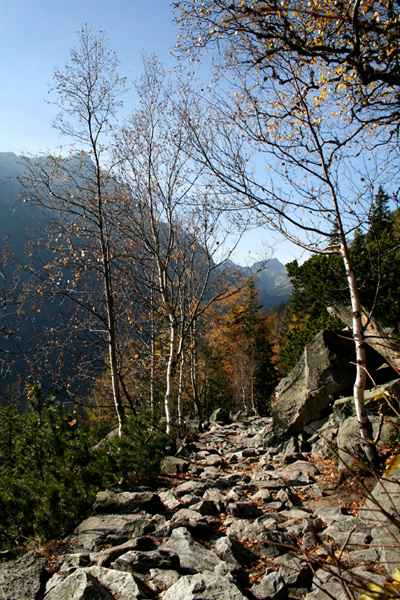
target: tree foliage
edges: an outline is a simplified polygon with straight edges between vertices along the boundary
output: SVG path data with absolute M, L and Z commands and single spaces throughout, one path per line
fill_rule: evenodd
M 330 292 L 334 292 L 337 279 L 334 267 L 338 267 L 340 271 L 340 283 L 346 287 L 342 263 L 336 256 L 325 256 L 317 255 L 312 257 L 300 266 L 295 260 L 287 265 L 288 274 L 291 279 L 293 287 L 289 302 L 284 314 L 280 334 L 279 365 L 285 374 L 294 367 L 306 345 L 310 342 L 321 329 L 337 329 L 343 327 L 341 323 L 329 316 L 326 309 Z
M 216 306 L 208 315 L 205 339 L 209 354 L 207 370 L 212 374 L 216 368 L 220 379 L 220 389 L 219 393 L 215 376 L 210 378 L 209 385 L 213 383 L 213 394 L 217 393 L 224 403 L 219 404 L 227 408 L 264 414 L 268 412 L 271 396 L 277 381 L 277 371 L 275 363 L 275 348 L 277 319 L 273 313 L 266 313 L 260 306 L 257 292 L 253 283 L 251 282 L 238 293 Z M 229 391 L 230 402 L 225 395 Z
M 35 385 L 29 393 L 30 409 L 23 413 L 18 412 L 14 404 L 1 408 L 1 433 L 0 500 L 2 519 L 0 534 L 1 545 L 10 548 L 23 547 L 27 544 L 59 537 L 72 530 L 78 515 L 84 515 L 94 499 L 96 489 L 107 481 L 107 473 L 103 468 L 103 459 L 91 449 L 89 437 L 77 428 L 75 415 L 63 414 L 62 406 L 51 398 L 43 399 L 40 386 Z
M 283 319 L 283 327 L 280 334 L 281 344 L 279 358 L 280 367 L 286 372 L 295 365 L 305 347 L 321 329 L 339 329 L 344 325 L 328 314 L 327 307 L 339 303 L 348 304 L 346 280 L 342 262 L 337 255 L 318 255 L 310 258 L 301 265 L 294 261 L 286 265 L 293 286 L 290 301 Z M 398 284 L 400 273 L 399 235 L 396 231 L 396 215 L 389 210 L 389 196 L 380 188 L 371 207 L 370 228 L 367 233 L 357 232 L 350 247 L 350 252 L 360 290 L 360 301 L 366 311 L 383 325 L 391 328 L 395 334 L 399 334 L 399 293 Z
M 150 427 L 147 417 L 143 414 L 135 419 L 128 420 L 122 436 L 109 443 L 103 443 L 96 446 L 95 428 L 87 429 L 76 411 L 70 414 L 66 413 L 63 406 L 52 397 L 43 397 L 40 385 L 36 383 L 29 392 L 29 407 L 23 412 L 12 402 L 0 408 L 0 509 L 2 516 L 0 527 L 0 548 L 18 550 L 53 539 L 59 539 L 72 531 L 78 522 L 90 511 L 98 490 L 123 479 L 128 483 L 147 479 L 156 472 L 165 449 L 165 438 Z
M 328 89 L 338 95 L 360 121 L 377 120 L 381 123 L 393 125 L 392 132 L 397 131 L 399 116 L 398 90 L 400 83 L 399 42 L 399 6 L 396 1 L 366 0 L 329 2 L 312 0 L 306 4 L 293 0 L 184 0 L 174 3 L 177 19 L 182 24 L 183 32 L 180 43 L 180 49 L 195 55 L 198 50 L 214 45 L 223 52 L 223 62 L 218 63 L 224 68 L 240 64 L 247 70 L 260 70 L 264 77 L 282 78 L 279 68 L 281 56 L 290 53 L 314 67 L 314 74 L 311 80 L 315 90 Z

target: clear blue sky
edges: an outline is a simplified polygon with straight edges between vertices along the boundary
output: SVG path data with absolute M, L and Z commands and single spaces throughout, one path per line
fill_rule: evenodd
M 18 154 L 22 151 L 35 152 L 55 149 L 61 142 L 51 125 L 57 109 L 47 104 L 49 87 L 55 66 L 61 67 L 69 60 L 69 52 L 77 40 L 76 31 L 86 24 L 93 26 L 93 31 L 105 30 L 110 49 L 116 52 L 121 62 L 120 72 L 132 80 L 140 74 L 142 52 L 157 52 L 165 66 L 172 66 L 174 59 L 168 50 L 176 43 L 178 28 L 173 22 L 173 14 L 169 0 L 0 0 L 0 151 L 11 151 Z
M 32 154 L 49 151 L 55 152 L 65 140 L 60 139 L 52 123 L 59 109 L 47 103 L 54 67 L 63 67 L 68 60 L 70 50 L 77 42 L 77 31 L 86 23 L 96 31 L 103 30 L 108 38 L 108 47 L 116 52 L 121 62 L 120 73 L 132 80 L 142 73 L 142 52 L 156 52 L 166 67 L 171 69 L 176 63 L 169 50 L 176 44 L 179 27 L 173 22 L 173 11 L 168 0 L 0 0 L 0 152 L 28 153 Z M 280 243 L 270 250 L 265 247 L 273 243 L 270 233 L 259 229 L 248 234 L 239 246 L 236 261 L 245 263 L 260 259 L 262 255 L 274 253 L 283 263 L 300 255 L 299 249 L 288 243 Z M 134 98 L 133 94 L 124 96 L 124 102 L 127 109 Z

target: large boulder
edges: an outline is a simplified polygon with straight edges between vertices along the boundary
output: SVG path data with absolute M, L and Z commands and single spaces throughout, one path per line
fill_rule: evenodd
M 195 540 L 187 529 L 183 527 L 179 527 L 173 531 L 171 536 L 167 542 L 163 545 L 163 550 L 179 556 L 180 564 L 181 568 L 192 572 L 213 571 L 222 561 L 216 554 Z
M 78 572 L 75 572 L 62 581 L 46 594 L 46 600 L 113 600 L 114 598 L 110 591 L 103 587 L 95 577 L 89 573 L 83 570 Z
M 178 474 L 187 473 L 189 469 L 190 463 L 188 460 L 174 456 L 165 456 L 161 462 L 160 469 L 161 474 Z
M 150 569 L 157 568 L 171 570 L 178 570 L 180 567 L 180 563 L 178 555 L 166 550 L 136 551 L 129 551 L 121 556 L 113 563 L 113 567 L 118 570 L 133 573 L 146 573 L 150 571 Z
M 304 425 L 320 418 L 335 396 L 351 391 L 355 376 L 355 368 L 352 364 L 355 360 L 353 342 L 332 331 L 322 330 L 305 348 L 298 363 L 286 378 L 282 379 L 275 392 L 275 401 L 271 412 L 275 431 L 279 434 L 292 434 L 301 432 Z
M 123 492 L 119 492 L 112 490 L 105 490 L 97 493 L 96 500 L 93 508 L 95 513 L 99 514 L 103 513 L 108 514 L 129 514 L 136 513 L 140 511 L 144 511 L 153 515 L 165 512 L 165 507 L 158 495 L 151 491 Z
M 354 468 L 365 467 L 366 459 L 364 448 L 364 444 L 361 438 L 360 429 L 357 417 L 353 416 L 346 419 L 340 424 L 337 436 L 337 448 L 339 463 L 338 467 L 339 471 L 354 470 Z M 397 423 L 386 422 L 382 425 L 378 416 L 373 415 L 369 415 L 369 420 L 372 427 L 372 436 L 374 440 L 379 433 L 379 442 L 386 444 L 390 443 L 390 438 L 396 435 L 397 429 Z
M 85 568 L 80 568 L 64 577 L 62 573 L 55 573 L 48 583 L 46 590 L 46 600 L 63 600 L 64 598 L 70 600 L 99 600 L 113 598 L 120 600 L 136 600 L 143 596 L 144 586 L 137 583 L 133 575 L 129 573 L 97 566 Z
M 109 546 L 112 539 L 119 538 L 118 544 L 123 543 L 131 536 L 129 534 L 134 530 L 137 535 L 145 535 L 148 533 L 153 533 L 155 528 L 151 526 L 153 518 L 149 514 L 147 519 L 140 514 L 118 515 L 107 515 L 103 514 L 90 516 L 82 522 L 66 540 L 69 545 L 71 552 L 84 552 L 99 551 Z
M 246 600 L 247 597 L 242 593 L 236 584 L 228 577 L 222 577 L 213 573 L 200 573 L 193 575 L 188 575 L 180 578 L 163 596 L 163 600 Z
M 368 495 L 364 503 L 360 508 L 360 518 L 364 520 L 372 529 L 371 533 L 372 539 L 369 547 L 377 549 L 379 556 L 379 560 L 385 567 L 389 573 L 393 573 L 395 569 L 400 569 L 400 457 L 397 455 L 392 455 L 391 464 L 388 464 L 385 474 L 376 484 L 372 490 Z
M 0 564 L 0 599 L 25 600 L 29 598 L 37 598 L 46 579 L 46 559 L 35 551 L 31 551 L 18 560 Z

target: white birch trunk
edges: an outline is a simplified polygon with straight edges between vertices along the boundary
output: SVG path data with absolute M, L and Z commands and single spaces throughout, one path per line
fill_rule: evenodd
M 166 384 L 165 403 L 166 427 L 166 433 L 174 439 L 176 436 L 176 409 L 174 401 L 174 397 L 176 384 L 176 374 L 178 359 L 178 326 L 175 320 L 170 320 L 170 350 L 167 368 Z
M 181 351 L 180 358 L 179 377 L 179 381 L 177 399 L 177 408 L 178 430 L 180 436 L 183 432 L 183 407 L 182 400 L 183 390 L 184 368 L 184 355 Z
M 155 336 L 154 297 L 154 292 L 152 287 L 151 293 L 150 324 L 150 391 L 150 410 L 153 418 L 155 414 Z
M 103 266 L 104 288 L 104 292 L 107 314 L 108 336 L 108 342 L 111 380 L 112 386 L 113 399 L 117 415 L 119 436 L 122 436 L 122 427 L 126 420 L 125 410 L 123 406 L 119 382 L 117 355 L 116 326 L 114 308 L 114 299 L 112 287 L 109 251 L 106 241 L 106 237 L 104 219 L 104 209 L 102 193 L 101 176 L 101 172 L 96 147 L 93 145 L 96 162 L 96 173 L 98 200 L 98 226 Z
M 356 377 L 353 390 L 356 414 L 360 430 L 360 434 L 364 444 L 365 453 L 370 463 L 374 465 L 377 459 L 377 453 L 372 438 L 372 427 L 366 412 L 364 400 L 364 392 L 367 378 L 366 363 L 366 358 L 362 318 L 362 309 L 359 297 L 358 287 L 356 277 L 351 265 L 347 245 L 341 240 L 341 252 L 345 267 L 349 290 L 352 312 L 352 330 L 355 347 L 356 361 Z
M 108 342 L 110 366 L 113 399 L 117 416 L 118 426 L 118 433 L 120 437 L 122 434 L 122 428 L 126 420 L 125 410 L 122 401 L 119 380 L 117 362 L 116 340 L 115 327 L 115 318 L 113 308 L 113 298 L 111 288 L 110 276 L 108 270 L 108 265 L 106 262 L 105 269 L 105 295 L 107 308 L 108 330 Z
M 116 364 L 117 363 L 115 350 L 114 345 L 110 340 L 109 345 L 109 355 L 111 367 L 111 372 L 112 388 L 113 398 L 117 416 L 118 424 L 118 435 L 121 436 L 122 434 L 122 427 L 126 420 L 125 411 L 122 402 L 120 389 L 117 369 Z

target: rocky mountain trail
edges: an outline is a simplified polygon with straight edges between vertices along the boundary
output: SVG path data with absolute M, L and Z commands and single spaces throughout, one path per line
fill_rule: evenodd
M 359 495 L 375 485 L 373 479 L 337 481 L 337 473 L 332 460 L 313 455 L 312 448 L 305 451 L 296 437 L 284 442 L 275 443 L 271 418 L 247 417 L 240 421 L 228 424 L 214 424 L 210 430 L 185 442 L 179 449 L 176 457 L 167 457 L 163 465 L 163 472 L 147 486 L 122 486 L 99 492 L 90 517 L 86 519 L 62 542 L 28 554 L 16 561 L 7 561 L 0 564 L 0 599 L 5 600 L 69 600 L 115 598 L 119 600 L 201 600 L 255 600 L 299 599 L 315 600 L 356 598 L 368 581 L 383 585 L 400 562 L 398 516 L 400 512 L 400 468 L 393 469 L 391 479 L 398 484 L 391 492 L 391 504 L 379 510 L 386 489 L 383 483 L 366 505 Z M 372 500 L 379 497 L 378 507 Z

